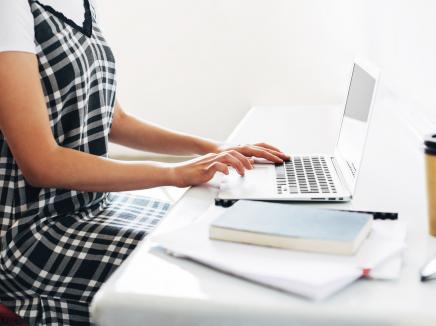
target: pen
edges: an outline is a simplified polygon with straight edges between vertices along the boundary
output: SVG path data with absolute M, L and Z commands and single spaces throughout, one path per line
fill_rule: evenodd
M 423 267 L 421 270 L 420 275 L 421 282 L 424 282 L 436 278 L 436 256 L 433 256 Z
M 398 218 L 398 213 L 394 212 L 383 212 L 369 211 L 353 210 L 333 209 L 334 210 L 338 211 L 342 211 L 358 213 L 364 213 L 372 215 L 375 220 L 397 220 Z
M 382 212 L 370 211 L 352 210 L 334 209 L 332 210 L 360 213 L 364 213 L 372 215 L 375 220 L 397 220 L 399 214 L 396 212 Z M 231 206 L 236 202 L 239 200 L 227 199 L 222 199 L 216 198 L 215 201 L 215 205 L 224 207 L 226 208 Z

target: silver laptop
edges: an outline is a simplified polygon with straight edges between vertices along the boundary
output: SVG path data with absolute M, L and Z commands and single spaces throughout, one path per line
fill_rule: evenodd
M 255 164 L 255 168 L 243 177 L 232 175 L 224 177 L 220 184 L 218 199 L 224 200 L 241 199 L 291 201 L 348 201 L 352 199 L 366 140 L 368 127 L 372 112 L 379 73 L 377 68 L 372 65 L 361 60 L 356 60 L 353 67 L 340 131 L 335 151 L 330 155 L 310 155 L 292 156 L 291 160 L 280 164 Z

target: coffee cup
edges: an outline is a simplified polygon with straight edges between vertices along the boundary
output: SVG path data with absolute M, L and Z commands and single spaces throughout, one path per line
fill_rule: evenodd
M 432 134 L 425 137 L 424 144 L 426 168 L 427 187 L 428 209 L 429 232 L 432 236 L 436 236 L 436 134 Z

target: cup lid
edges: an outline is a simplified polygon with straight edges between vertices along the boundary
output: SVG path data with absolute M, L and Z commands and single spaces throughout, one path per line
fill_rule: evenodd
M 425 136 L 424 140 L 424 144 L 426 147 L 427 148 L 434 150 L 436 150 L 436 134 L 431 134 L 426 136 Z
M 436 155 L 436 134 L 431 134 L 424 137 L 424 149 L 426 154 L 432 155 Z

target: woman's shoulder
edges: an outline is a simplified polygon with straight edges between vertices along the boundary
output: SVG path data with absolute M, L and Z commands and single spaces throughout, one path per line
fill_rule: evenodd
M 21 51 L 35 53 L 34 38 L 34 23 L 33 18 L 28 0 L 0 0 L 0 52 L 9 51 Z

